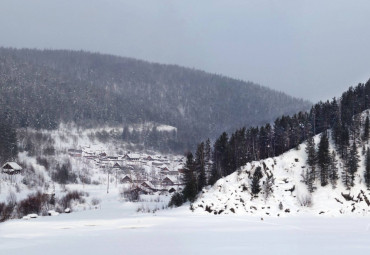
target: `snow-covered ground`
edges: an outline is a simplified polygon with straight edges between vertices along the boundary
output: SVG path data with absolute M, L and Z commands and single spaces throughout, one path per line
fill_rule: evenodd
M 363 182 L 364 158 L 359 148 L 360 160 L 360 168 L 356 176 L 356 185 L 349 192 L 339 180 L 335 190 L 330 186 L 322 187 L 316 182 L 317 190 L 311 195 L 302 181 L 302 172 L 306 167 L 305 144 L 278 157 L 249 163 L 238 171 L 220 180 L 212 187 L 207 187 L 190 208 L 189 203 L 177 209 L 167 209 L 170 194 L 142 195 L 139 202 L 132 203 L 122 198 L 121 191 L 125 184 L 115 181 L 113 174 L 107 194 L 108 180 L 105 172 L 93 162 L 67 156 L 75 169 L 88 169 L 88 174 L 98 184 L 85 184 L 79 183 L 65 185 L 68 190 L 79 190 L 86 193 L 85 202 L 73 206 L 73 213 L 27 219 L 10 220 L 0 224 L 0 255 L 5 254 L 64 254 L 152 254 L 245 254 L 249 252 L 255 254 L 345 254 L 352 253 L 365 254 L 370 251 L 370 207 L 367 202 L 370 195 Z M 94 151 L 103 150 L 115 156 L 120 148 L 114 144 L 96 143 L 93 147 L 88 134 L 80 135 L 73 139 L 67 134 L 67 129 L 52 135 L 57 144 L 56 151 L 66 153 L 67 148 L 89 148 Z M 258 166 L 262 168 L 264 175 L 260 183 L 266 182 L 266 176 L 272 174 L 275 180 L 270 198 L 265 198 L 263 190 L 257 197 L 250 194 L 251 176 Z M 20 176 L 15 176 L 13 180 L 3 176 L 1 185 L 0 201 L 5 201 L 10 191 L 17 195 L 18 200 L 23 198 L 35 189 L 28 190 L 24 184 L 20 184 Z M 38 164 L 36 158 L 20 152 L 20 159 L 34 167 L 36 179 L 45 180 L 43 185 L 50 180 L 49 174 L 44 167 Z M 57 197 L 65 193 L 62 186 L 56 184 L 55 191 Z M 339 161 L 338 166 L 340 174 L 344 163 Z M 170 161 L 180 164 L 175 156 Z M 353 197 L 348 202 L 343 194 Z M 93 199 L 100 202 L 94 204 Z M 316 145 L 319 139 L 317 135 Z
M 137 204 L 120 202 L 117 198 L 117 193 L 113 192 L 105 195 L 103 202 L 97 210 L 89 210 L 49 217 L 44 217 L 28 220 L 13 220 L 0 224 L 0 254 L 25 254 L 29 255 L 48 254 L 56 255 L 61 254 L 107 254 L 111 255 L 132 254 L 231 254 L 281 254 L 347 254 L 351 253 L 366 254 L 370 249 L 370 220 L 366 217 L 352 217 L 346 216 L 346 218 L 294 216 L 287 218 L 266 218 L 262 221 L 260 217 L 227 215 L 210 216 L 191 212 L 187 206 L 177 209 L 161 211 L 154 213 L 136 213 Z

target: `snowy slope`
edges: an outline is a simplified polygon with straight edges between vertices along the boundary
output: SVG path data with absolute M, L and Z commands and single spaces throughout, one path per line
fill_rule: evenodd
M 307 156 L 305 152 L 306 144 L 301 144 L 298 149 L 294 149 L 278 157 L 268 159 L 256 162 L 249 163 L 238 171 L 220 180 L 212 187 L 208 187 L 199 197 L 193 205 L 193 211 L 201 213 L 224 214 L 256 215 L 261 217 L 268 216 L 279 217 L 291 215 L 304 214 L 334 216 L 349 214 L 362 215 L 370 214 L 370 207 L 365 199 L 370 198 L 370 193 L 366 188 L 363 180 L 364 166 L 364 156 L 358 151 L 361 159 L 360 166 L 356 178 L 356 185 L 351 190 L 347 190 L 343 185 L 341 179 L 338 180 L 337 188 L 333 189 L 330 184 L 325 187 L 321 187 L 318 180 L 316 184 L 317 189 L 311 195 L 302 181 L 302 173 L 306 166 Z M 263 172 L 263 177 L 260 182 L 262 187 L 266 179 L 268 174 L 272 174 L 275 180 L 273 187 L 273 192 L 270 197 L 266 199 L 263 189 L 256 197 L 251 194 L 251 187 L 252 177 L 255 169 L 260 166 Z M 343 163 L 338 159 L 339 176 L 343 169 Z M 353 196 L 353 200 L 347 201 L 342 194 Z M 318 145 L 320 134 L 314 138 Z M 334 149 L 331 141 L 330 150 Z M 282 206 L 278 207 L 281 202 Z

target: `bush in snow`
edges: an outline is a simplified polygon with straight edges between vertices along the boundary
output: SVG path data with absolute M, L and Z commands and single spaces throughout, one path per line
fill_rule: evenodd
M 63 197 L 59 200 L 59 204 L 63 209 L 63 210 L 67 208 L 71 208 L 72 207 L 71 205 L 72 201 L 77 201 L 80 203 L 84 203 L 85 201 L 83 197 L 85 193 L 77 191 L 72 191 L 70 192 L 69 192 Z
M 97 198 L 92 198 L 91 201 L 92 206 L 96 206 L 101 203 L 101 200 Z
M 3 222 L 11 218 L 13 214 L 15 206 L 15 204 L 10 204 L 0 203 L 0 222 Z
M 49 209 L 49 202 L 50 198 L 47 194 L 42 194 L 39 190 L 39 192 L 30 195 L 25 199 L 19 202 L 19 203 L 17 207 L 17 212 L 19 217 L 22 217 L 29 214 L 37 214 L 39 215 L 40 213 L 47 212 Z
M 178 207 L 182 205 L 185 201 L 183 195 L 180 193 L 177 192 L 173 194 L 170 201 L 168 205 L 170 207 Z

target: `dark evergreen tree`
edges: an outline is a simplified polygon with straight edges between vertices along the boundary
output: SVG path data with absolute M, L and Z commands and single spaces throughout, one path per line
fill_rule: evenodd
M 197 194 L 197 186 L 195 174 L 195 165 L 193 157 L 193 155 L 190 151 L 187 155 L 187 160 L 185 166 L 184 180 L 185 186 L 182 193 L 183 193 L 184 200 L 187 201 L 193 202 L 194 201 Z
M 206 180 L 205 167 L 205 147 L 203 142 L 199 144 L 197 148 L 195 160 L 195 167 L 197 178 L 197 190 L 198 192 L 202 190 L 207 184 Z
M 212 156 L 212 160 L 213 162 L 211 176 L 210 180 L 210 184 L 213 185 L 217 180 L 226 175 L 227 171 L 228 163 L 228 136 L 226 132 L 224 132 L 215 142 Z
M 320 171 L 320 178 L 321 186 L 326 186 L 328 183 L 328 175 L 330 162 L 329 143 L 328 138 L 327 131 L 324 131 L 321 136 L 321 138 L 318 149 L 317 160 Z
M 275 182 L 275 178 L 274 180 L 273 175 L 269 175 L 271 176 L 267 176 L 266 180 L 263 185 L 263 189 L 264 195 L 265 200 L 267 200 L 270 196 L 272 192 L 273 194 L 273 187 Z
M 329 174 L 329 179 L 331 184 L 333 188 L 336 188 L 338 179 L 339 179 L 338 170 L 336 155 L 335 151 L 333 151 L 330 157 Z
M 122 134 L 121 136 L 123 141 L 129 141 L 130 137 L 130 133 L 128 128 L 129 127 L 125 126 L 123 128 Z
M 366 154 L 365 171 L 364 177 L 365 181 L 365 183 L 368 189 L 370 189 L 370 150 L 368 147 Z
M 212 152 L 210 139 L 207 139 L 205 145 L 205 168 L 207 184 L 208 184 L 211 176 L 212 157 Z
M 365 142 L 368 142 L 369 138 L 369 133 L 370 129 L 369 131 L 370 127 L 369 116 L 366 116 L 364 128 L 364 133 L 363 138 Z
M 260 180 L 263 176 L 261 167 L 257 167 L 254 172 L 252 180 L 251 188 L 252 194 L 257 195 L 261 190 Z
M 315 146 L 315 142 L 313 137 L 312 135 L 308 137 L 306 144 L 306 148 L 305 150 L 307 154 L 307 164 L 310 169 L 311 167 L 313 178 L 314 180 L 316 176 L 315 174 L 316 170 L 316 168 L 317 158 Z
M 358 154 L 356 142 L 353 142 L 352 148 L 350 150 L 348 161 L 348 170 L 350 177 L 350 179 L 349 186 L 352 187 L 354 186 L 355 175 L 358 169 L 359 165 L 359 156 Z

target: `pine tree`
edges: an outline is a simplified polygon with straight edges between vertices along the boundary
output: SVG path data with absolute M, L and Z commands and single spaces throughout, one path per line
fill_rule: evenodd
M 364 129 L 364 133 L 363 138 L 365 142 L 367 142 L 369 138 L 369 133 L 370 125 L 369 116 L 367 116 L 365 122 Z
M 365 176 L 364 174 L 365 182 L 365 183 L 368 189 L 370 189 L 370 150 L 368 147 L 366 154 L 365 171 Z
M 336 188 L 337 184 L 337 180 L 339 179 L 338 172 L 337 162 L 336 155 L 335 151 L 333 151 L 330 158 L 329 173 L 329 177 L 330 183 L 331 183 L 333 188 Z
M 319 145 L 317 158 L 319 167 L 320 169 L 320 178 L 321 186 L 326 186 L 328 183 L 328 170 L 330 162 L 329 145 L 328 136 L 326 131 L 324 131 L 321 136 L 321 139 Z
M 195 168 L 197 176 L 197 190 L 198 192 L 202 190 L 207 184 L 206 182 L 205 165 L 205 147 L 203 142 L 199 144 L 196 153 L 195 164 Z
M 197 194 L 197 187 L 195 175 L 195 166 L 194 162 L 193 155 L 190 151 L 187 155 L 187 160 L 185 165 L 185 169 L 184 180 L 185 186 L 183 190 L 183 194 L 184 200 L 188 200 L 192 203 L 194 201 Z
M 122 134 L 121 136 L 123 141 L 129 141 L 130 135 L 130 134 L 129 130 L 127 126 L 124 126 L 123 129 Z
M 251 189 L 253 194 L 256 195 L 261 191 L 260 180 L 263 176 L 261 167 L 257 167 L 254 172 L 252 180 Z
M 228 160 L 228 136 L 226 132 L 225 132 L 215 141 L 212 157 L 212 168 L 211 177 L 208 184 L 213 185 L 218 180 L 222 177 L 227 175 L 227 170 L 229 161 Z
M 315 169 L 317 161 L 317 157 L 316 153 L 315 144 L 313 136 L 309 136 L 306 143 L 306 150 L 305 150 L 307 154 L 307 163 L 310 168 L 312 168 L 313 172 L 313 174 L 315 173 Z
M 212 154 L 211 145 L 210 139 L 207 139 L 205 145 L 205 170 L 207 183 L 208 185 L 211 175 L 211 164 L 212 160 L 211 158 Z
M 350 178 L 349 179 L 349 183 L 346 184 L 348 188 L 354 186 L 355 175 L 358 169 L 359 165 L 359 156 L 358 154 L 356 142 L 354 141 L 351 149 L 350 150 L 349 157 L 347 163 L 348 174 Z M 348 179 L 347 181 L 348 182 Z
M 308 168 L 305 172 L 303 177 L 304 181 L 304 183 L 308 186 L 308 190 L 312 193 L 315 189 L 314 185 L 316 178 L 316 169 L 317 157 L 316 152 L 314 139 L 312 135 L 310 135 L 307 140 L 306 144 L 307 162 Z
M 263 185 L 263 189 L 264 195 L 265 200 L 267 200 L 270 196 L 273 191 L 273 188 L 275 181 L 272 175 L 268 176 L 267 176 L 266 180 Z

